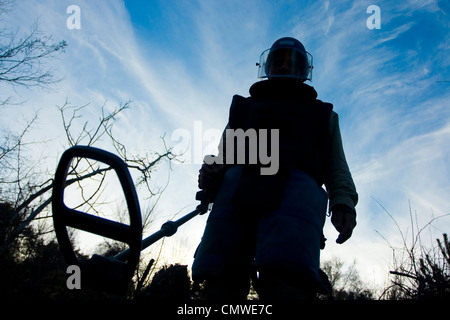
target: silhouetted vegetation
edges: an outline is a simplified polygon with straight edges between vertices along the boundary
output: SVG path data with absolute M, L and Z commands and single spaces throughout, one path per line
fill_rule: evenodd
M 414 213 L 410 205 L 409 212 L 411 224 L 410 227 L 409 243 L 406 236 L 392 215 L 377 201 L 380 206 L 389 216 L 393 221 L 397 228 L 402 240 L 403 245 L 402 248 L 397 248 L 392 245 L 386 240 L 393 252 L 394 262 L 393 269 L 390 273 L 393 278 L 390 285 L 383 291 L 380 297 L 381 299 L 396 300 L 450 300 L 450 244 L 446 233 L 443 234 L 443 240 L 436 239 L 437 246 L 431 244 L 427 245 L 422 239 L 422 233 L 430 228 L 434 222 L 440 219 L 450 217 L 450 213 L 434 217 L 427 223 L 423 226 L 419 226 L 417 217 L 417 213 Z
M 28 225 L 19 236 L 14 238 L 0 255 L 0 296 L 4 299 L 57 299 L 63 297 L 71 297 L 79 293 L 69 291 L 66 286 L 66 264 L 61 255 L 57 242 L 53 239 L 45 241 L 43 236 L 39 235 L 33 227 Z M 13 216 L 13 208 L 11 204 L 2 202 L 0 206 L 0 241 L 3 242 L 7 235 L 15 230 L 20 221 L 17 216 Z
M 450 300 L 450 245 L 447 234 L 443 234 L 443 240 L 437 239 L 438 247 L 431 249 L 420 248 L 422 252 L 418 255 L 412 250 L 409 251 L 410 255 L 408 261 L 404 262 L 393 271 L 390 272 L 394 278 L 391 285 L 384 291 L 383 297 L 392 300 Z
M 355 261 L 348 268 L 344 269 L 344 262 L 336 257 L 334 257 L 329 260 L 322 262 L 321 268 L 325 273 L 327 275 L 333 290 L 331 296 L 319 296 L 319 299 L 348 300 L 371 300 L 375 298 L 375 294 L 373 289 L 369 289 L 367 285 L 362 280 L 357 270 Z

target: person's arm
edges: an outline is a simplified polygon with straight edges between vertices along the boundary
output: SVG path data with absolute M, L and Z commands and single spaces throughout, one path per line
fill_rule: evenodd
M 336 242 L 341 243 L 345 242 L 352 234 L 353 229 L 356 225 L 356 214 L 355 207 L 358 201 L 358 194 L 347 163 L 343 147 L 339 124 L 338 115 L 333 111 L 330 118 L 329 137 L 330 137 L 329 152 L 329 158 L 325 170 L 325 184 L 330 201 L 330 210 L 332 214 L 332 223 L 340 234 Z
M 213 199 L 221 185 L 227 166 L 226 165 L 226 151 L 224 147 L 226 144 L 226 129 L 229 129 L 229 125 L 227 124 L 220 141 L 218 148 L 218 156 L 211 155 L 207 155 L 204 159 L 204 163 L 199 171 L 198 184 L 198 188 L 209 191 Z

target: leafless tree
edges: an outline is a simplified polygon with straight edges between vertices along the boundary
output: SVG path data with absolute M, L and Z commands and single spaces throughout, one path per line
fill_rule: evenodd
M 59 81 L 47 62 L 54 58 L 57 53 L 64 51 L 67 46 L 66 40 L 54 41 L 51 36 L 44 35 L 39 29 L 39 23 L 36 21 L 29 32 L 21 34 L 21 30 L 15 30 L 5 27 L 0 27 L 0 83 L 8 85 L 12 87 L 36 87 L 47 88 Z M 0 0 L 0 22 L 2 22 L 4 15 L 9 13 L 14 6 L 14 1 L 6 0 Z M 9 97 L 2 97 L 2 101 L 0 101 L 0 106 L 14 103 L 13 99 L 10 95 Z
M 159 164 L 165 160 L 170 161 L 176 159 L 171 149 L 164 143 L 164 150 L 160 153 L 156 152 L 142 156 L 138 155 L 130 155 L 125 146 L 112 134 L 112 128 L 118 114 L 129 107 L 129 101 L 109 113 L 105 113 L 104 107 L 97 123 L 90 128 L 87 121 L 83 123 L 79 132 L 74 132 L 73 126 L 85 106 L 81 107 L 73 106 L 66 101 L 63 106 L 59 107 L 61 119 L 69 147 L 80 144 L 90 146 L 100 142 L 105 143 L 103 137 L 109 140 L 116 151 L 124 160 L 131 170 L 138 172 L 138 177 L 136 185 L 143 185 L 146 192 L 145 199 L 156 198 L 155 205 L 164 188 L 156 187 L 156 191 L 149 183 L 152 174 Z M 34 167 L 27 170 L 23 170 L 22 150 L 25 146 L 20 137 L 15 140 L 15 147 L 5 153 L 0 160 L 0 168 L 3 172 L 10 171 L 10 180 L 2 179 L 0 186 L 2 190 L 2 201 L 12 202 L 10 198 L 5 200 L 6 190 L 11 190 L 10 194 L 15 194 L 13 221 L 22 221 L 0 247 L 0 252 L 16 237 L 40 214 L 47 208 L 51 201 L 51 194 L 53 179 L 52 174 L 46 174 L 39 170 L 35 171 Z M 96 207 L 102 204 L 99 197 L 104 189 L 106 176 L 112 169 L 108 166 L 101 166 L 93 161 L 86 159 L 74 159 L 68 174 L 67 186 L 76 185 L 82 200 L 77 207 L 88 206 L 88 211 L 99 213 Z M 85 186 L 89 183 L 95 183 L 96 187 L 93 192 L 85 192 Z M 144 224 L 148 223 L 150 214 L 145 214 L 144 219 Z M 52 214 L 48 212 L 44 217 L 48 217 Z M 16 159 L 12 163 L 6 160 Z M 28 129 L 21 136 L 27 134 Z
M 332 257 L 331 259 L 323 261 L 321 264 L 321 268 L 327 276 L 333 290 L 332 295 L 333 299 L 340 300 L 363 300 L 372 299 L 374 294 L 373 290 L 369 288 L 367 284 L 364 283 L 360 276 L 356 266 L 356 260 L 350 266 L 346 267 L 344 262 L 337 257 Z
M 48 190 L 48 184 L 44 182 L 39 182 L 38 173 L 34 166 L 35 162 L 26 156 L 25 150 L 30 145 L 38 142 L 26 139 L 30 134 L 36 122 L 38 115 L 34 114 L 18 132 L 3 127 L 0 138 L 0 201 L 11 204 L 14 210 L 7 220 L 1 222 L 9 226 L 14 221 L 18 224 L 0 246 L 0 254 L 9 243 L 8 239 L 13 238 L 20 234 L 33 218 L 49 204 L 49 199 L 35 204 L 34 210 L 30 212 L 28 206 L 43 193 Z M 54 58 L 55 54 L 64 50 L 68 44 L 64 41 L 54 42 L 51 37 L 43 35 L 39 30 L 37 21 L 28 33 L 19 35 L 19 30 L 11 30 L 3 25 L 0 29 L 0 84 L 8 86 L 13 90 L 17 87 L 48 87 L 58 81 L 46 63 L 49 59 Z M 14 8 L 14 1 L 7 0 L 0 0 L 0 22 Z M 13 103 L 12 94 L 10 97 L 1 97 L 0 106 L 5 106 Z M 27 209 L 27 214 L 22 214 Z

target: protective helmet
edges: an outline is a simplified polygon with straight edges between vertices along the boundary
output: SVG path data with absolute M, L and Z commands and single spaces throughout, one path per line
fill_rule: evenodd
M 260 62 L 256 64 L 259 67 L 258 72 L 258 78 L 287 77 L 302 79 L 303 81 L 312 79 L 313 60 L 311 53 L 307 52 L 301 42 L 294 38 L 289 37 L 285 37 L 275 41 L 275 42 L 270 49 L 263 51 L 260 57 Z

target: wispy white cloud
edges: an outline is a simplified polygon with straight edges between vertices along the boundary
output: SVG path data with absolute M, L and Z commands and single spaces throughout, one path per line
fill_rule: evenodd
M 381 45 L 382 44 L 388 41 L 395 39 L 402 34 L 411 29 L 412 26 L 415 25 L 415 22 L 409 22 L 409 23 L 402 25 L 401 25 L 397 27 L 392 30 L 389 30 L 384 37 L 380 39 L 375 42 L 375 46 Z

